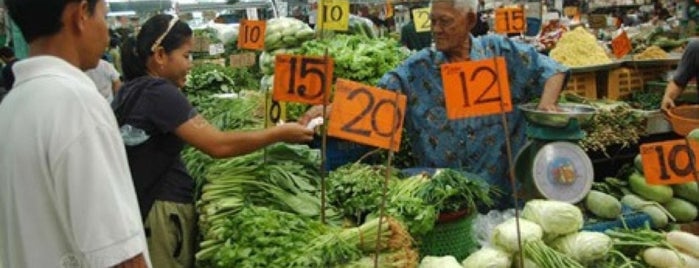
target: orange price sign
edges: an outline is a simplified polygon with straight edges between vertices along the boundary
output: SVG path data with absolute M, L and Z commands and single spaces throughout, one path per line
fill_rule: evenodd
M 612 49 L 613 53 L 617 58 L 621 58 L 628 54 L 631 50 L 632 49 L 630 40 L 627 35 L 625 31 L 621 31 L 623 32 L 612 40 Z
M 391 150 L 397 152 L 399 148 L 402 134 L 403 122 L 407 100 L 405 95 L 395 92 L 377 88 L 338 78 L 335 88 L 335 94 L 332 112 L 329 119 L 328 135 L 349 140 L 359 143 Z
M 495 15 L 495 32 L 500 33 L 521 33 L 525 31 L 526 27 L 526 20 L 525 16 L 524 9 L 520 7 L 514 8 L 500 8 L 496 10 Z
M 690 162 L 690 153 L 694 156 L 695 162 L 697 154 L 699 156 L 699 144 L 693 141 L 688 146 L 686 140 L 677 140 L 660 142 L 642 145 L 640 149 L 642 160 L 643 170 L 646 181 L 650 184 L 668 185 L 673 184 L 680 184 L 694 181 L 694 176 L 696 163 Z
M 240 30 L 237 43 L 239 48 L 243 49 L 258 50 L 262 50 L 264 47 L 264 40 L 266 28 L 266 25 L 265 21 L 253 20 L 245 20 L 245 19 L 241 21 Z
M 276 101 L 283 101 L 313 104 L 322 104 L 324 101 L 324 93 L 327 92 L 330 84 L 333 79 L 333 74 L 334 66 L 332 58 L 315 57 L 296 55 L 277 55 L 275 63 L 275 74 L 273 99 Z
M 508 74 L 505 61 L 503 57 L 496 58 L 477 61 L 443 64 L 441 68 L 441 72 L 443 81 L 446 103 L 447 115 L 449 119 L 457 119 L 481 116 L 512 111 L 512 105 Z

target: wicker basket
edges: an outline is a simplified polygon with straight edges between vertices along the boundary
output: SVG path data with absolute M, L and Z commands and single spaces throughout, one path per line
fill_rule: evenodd
M 683 136 L 687 136 L 690 132 L 696 128 L 699 128 L 699 105 L 689 105 L 687 106 L 681 106 L 675 107 L 669 110 L 666 114 L 667 119 L 671 124 L 673 131 L 679 135 Z
M 433 230 L 419 238 L 419 246 L 421 257 L 428 256 L 453 256 L 458 260 L 462 260 L 478 249 L 478 244 L 472 233 L 472 225 L 477 213 L 472 213 L 457 220 L 436 224 Z

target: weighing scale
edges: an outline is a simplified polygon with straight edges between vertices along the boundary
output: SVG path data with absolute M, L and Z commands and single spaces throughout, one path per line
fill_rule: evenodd
M 515 175 L 522 184 L 522 196 L 526 199 L 542 198 L 571 203 L 581 202 L 590 190 L 594 179 L 592 162 L 583 149 L 577 144 L 577 140 L 584 138 L 585 134 L 581 127 L 588 123 L 594 114 L 596 109 L 592 106 L 579 104 L 559 104 L 559 111 L 553 112 L 538 110 L 536 104 L 531 103 L 518 106 L 523 112 L 528 123 L 527 132 L 529 140 L 515 158 Z

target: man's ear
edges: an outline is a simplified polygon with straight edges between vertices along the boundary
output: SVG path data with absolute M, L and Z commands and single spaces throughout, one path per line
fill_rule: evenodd
M 75 20 L 75 24 L 77 28 L 80 32 L 86 31 L 89 24 L 89 20 L 94 14 L 91 13 L 89 7 L 87 0 L 81 0 L 80 2 L 75 4 L 77 7 Z

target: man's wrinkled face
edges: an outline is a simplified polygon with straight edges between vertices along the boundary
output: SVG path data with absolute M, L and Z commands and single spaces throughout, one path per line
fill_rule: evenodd
M 437 50 L 448 53 L 448 52 L 460 49 L 462 44 L 466 41 L 469 36 L 470 31 L 474 23 L 475 16 L 468 16 L 467 13 L 455 8 L 452 1 L 434 1 L 432 4 L 430 17 L 431 23 L 431 29 Z

